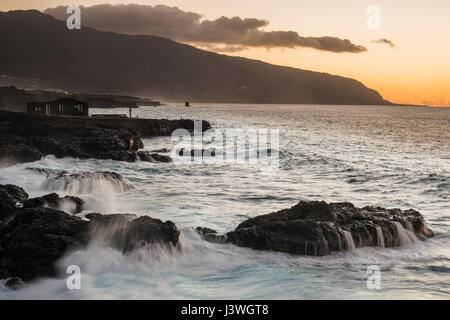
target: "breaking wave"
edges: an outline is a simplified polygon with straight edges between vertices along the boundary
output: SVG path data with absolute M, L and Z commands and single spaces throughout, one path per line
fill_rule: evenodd
M 57 173 L 50 173 L 42 184 L 42 188 L 49 191 L 62 191 L 71 194 L 88 194 L 96 192 L 100 190 L 105 193 L 114 193 L 112 192 L 120 193 L 130 189 L 132 186 L 128 181 L 119 174 L 113 172 L 99 171 L 95 171 L 91 172 L 79 172 L 69 173 L 65 172 Z
M 109 171 L 121 173 L 129 186 L 135 185 L 136 192 L 129 192 L 120 183 L 101 177 L 59 179 L 25 171 L 25 164 L 0 169 L 0 183 L 20 184 L 33 198 L 54 191 L 63 196 L 67 194 L 78 196 L 85 201 L 85 210 L 106 213 L 134 213 L 174 221 L 181 230 L 180 251 L 172 252 L 156 247 L 141 248 L 127 254 L 93 243 L 85 250 L 70 252 L 58 262 L 59 278 L 41 279 L 17 291 L 5 290 L 0 282 L 0 298 L 76 299 L 80 298 L 113 299 L 212 299 L 356 299 L 360 298 L 375 299 L 448 298 L 450 252 L 448 184 L 450 180 L 448 116 L 445 111 L 437 112 L 430 108 L 410 108 L 406 114 L 403 107 L 317 106 L 232 106 L 208 105 L 190 108 L 176 107 L 151 109 L 143 108 L 135 110 L 141 117 L 170 118 L 186 117 L 211 120 L 216 128 L 251 127 L 258 123 L 265 127 L 280 128 L 280 170 L 275 176 L 262 176 L 258 168 L 250 166 L 216 165 L 212 163 L 204 166 L 167 164 L 163 166 L 144 162 L 126 163 L 103 160 L 56 159 L 50 156 L 28 165 L 56 172 L 67 170 L 71 173 Z M 414 208 L 422 213 L 437 236 L 422 242 L 416 242 L 407 224 L 395 226 L 402 246 L 397 248 L 383 248 L 390 240 L 378 229 L 372 241 L 379 246 L 360 248 L 359 239 L 350 233 L 342 237 L 342 248 L 353 248 L 322 257 L 302 257 L 281 253 L 257 251 L 226 244 L 214 244 L 203 241 L 191 227 L 206 226 L 221 232 L 230 231 L 245 219 L 287 208 L 300 200 L 350 201 L 359 206 L 369 205 L 405 209 Z M 80 265 L 82 290 L 66 290 L 66 267 L 71 264 Z M 368 291 L 366 281 L 368 265 L 378 265 L 382 273 L 382 290 Z M 171 148 L 174 144 L 168 136 L 145 140 L 146 147 L 153 149 Z M 416 129 L 420 121 L 421 130 Z

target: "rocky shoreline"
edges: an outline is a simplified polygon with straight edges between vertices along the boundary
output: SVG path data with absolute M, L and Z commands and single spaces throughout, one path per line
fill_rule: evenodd
M 170 250 L 177 248 L 178 243 L 179 231 L 173 223 L 169 221 L 165 222 L 145 216 L 137 217 L 131 214 L 122 214 L 104 215 L 97 213 L 92 213 L 83 218 L 76 215 L 81 211 L 83 200 L 75 197 L 68 197 L 60 198 L 56 193 L 37 198 L 29 199 L 27 194 L 22 188 L 11 185 L 0 185 L 0 279 L 17 279 L 11 282 L 16 284 L 19 280 L 30 281 L 40 277 L 51 277 L 56 276 L 55 262 L 59 259 L 69 250 L 84 249 L 91 240 L 104 246 L 109 246 L 125 253 L 144 246 L 158 244 Z M 65 201 L 72 202 L 77 209 L 71 214 L 60 210 L 60 204 Z
M 144 147 L 141 137 L 164 136 L 170 135 L 175 129 L 185 129 L 193 133 L 194 127 L 194 120 L 112 119 L 45 117 L 34 115 L 4 111 L 0 111 L 0 161 L 10 164 L 36 161 L 47 155 L 54 155 L 58 158 L 69 157 L 84 159 L 90 158 L 115 160 L 133 162 L 138 160 L 153 162 L 169 162 L 170 159 L 162 158 L 157 155 L 138 150 Z M 208 130 L 212 126 L 206 121 L 202 121 L 202 131 Z
M 22 188 L 12 185 L 0 185 L 0 279 L 8 279 L 9 287 L 14 288 L 24 281 L 30 281 L 40 277 L 49 277 L 58 276 L 54 265 L 67 251 L 83 249 L 90 243 L 102 246 L 108 246 L 126 253 L 142 247 L 157 245 L 169 250 L 181 250 L 179 243 L 180 232 L 173 222 L 154 219 L 148 216 L 137 216 L 133 214 L 119 214 L 105 215 L 98 213 L 89 213 L 82 219 L 78 214 L 83 210 L 84 200 L 70 196 L 60 197 L 55 193 L 31 199 Z M 420 213 L 414 210 L 387 209 L 376 207 L 357 208 L 351 203 L 328 203 L 321 201 L 301 202 L 291 208 L 249 219 L 243 222 L 233 231 L 221 235 L 212 229 L 200 227 L 196 229 L 203 239 L 210 242 L 223 244 L 227 243 L 252 249 L 282 252 L 299 255 L 322 256 L 333 252 L 351 250 L 361 247 L 396 247 L 425 240 L 434 236 Z M 61 175 L 76 180 L 89 174 L 85 173 L 78 175 Z M 122 177 L 115 173 L 108 173 L 119 181 L 124 181 Z M 90 173 L 94 175 L 107 173 Z
M 261 250 L 284 252 L 298 255 L 321 256 L 334 252 L 348 250 L 363 247 L 378 247 L 385 248 L 402 246 L 434 237 L 432 230 L 428 228 L 423 216 L 415 210 L 388 209 L 377 207 L 356 208 L 352 203 L 327 203 L 323 201 L 302 201 L 291 208 L 249 219 L 243 222 L 233 231 L 220 235 L 213 230 L 202 228 L 196 229 L 201 233 L 205 240 L 218 243 L 231 243 L 238 246 Z
M 69 173 L 65 171 L 55 172 L 39 168 L 28 167 L 26 170 L 45 176 L 46 177 L 41 186 L 46 190 L 60 190 L 77 194 L 82 193 L 91 193 L 95 192 L 98 186 L 98 183 L 106 182 L 115 192 L 123 192 L 133 188 L 133 185 L 128 182 L 123 176 L 114 172 L 104 171 L 81 171 Z

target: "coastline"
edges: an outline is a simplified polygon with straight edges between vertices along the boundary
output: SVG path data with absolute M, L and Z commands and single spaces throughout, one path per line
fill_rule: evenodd
M 124 271 L 122 283 L 131 293 L 136 284 L 126 281 L 127 275 L 136 276 L 144 285 L 150 276 L 154 285 L 171 282 L 171 276 L 186 277 L 185 283 L 198 285 L 197 270 L 213 279 L 216 272 L 225 272 L 229 280 L 218 284 L 201 282 L 200 289 L 207 291 L 202 297 L 216 297 L 210 286 L 229 286 L 235 290 L 245 290 L 237 284 L 252 279 L 257 287 L 252 289 L 253 297 L 286 298 L 286 293 L 276 292 L 280 279 L 291 295 L 305 282 L 321 290 L 328 290 L 326 284 L 314 282 L 317 276 L 326 277 L 334 286 L 328 294 L 329 298 L 344 294 L 341 281 L 358 276 L 370 261 L 381 264 L 382 269 L 396 260 L 406 268 L 413 264 L 427 275 L 428 264 L 419 259 L 424 255 L 434 257 L 439 254 L 435 246 L 445 245 L 445 228 L 436 223 L 433 207 L 419 205 L 440 195 L 439 185 L 445 183 L 445 177 L 422 176 L 416 172 L 398 177 L 411 177 L 404 186 L 404 194 L 395 193 L 395 187 L 400 181 L 391 182 L 377 171 L 382 165 L 407 168 L 421 168 L 417 163 L 399 162 L 412 157 L 417 153 L 418 161 L 423 161 L 422 150 L 412 148 L 404 152 L 398 149 L 395 157 L 388 161 L 393 147 L 388 136 L 384 136 L 384 149 L 373 139 L 348 139 L 352 134 L 372 131 L 361 130 L 361 124 L 376 127 L 371 116 L 377 116 L 377 111 L 361 116 L 358 127 L 338 135 L 335 131 L 353 118 L 351 109 L 335 107 L 330 118 L 323 118 L 322 113 L 328 107 L 288 110 L 299 117 L 288 122 L 284 106 L 277 109 L 277 119 L 268 123 L 264 122 L 267 114 L 275 115 L 270 107 L 260 109 L 246 107 L 218 112 L 224 106 L 200 106 L 187 110 L 181 107 L 161 110 L 141 110 L 140 119 L 147 115 L 174 119 L 184 110 L 192 117 L 211 120 L 218 130 L 238 125 L 246 128 L 263 123 L 271 128 L 283 125 L 283 143 L 280 150 L 282 161 L 281 180 L 261 177 L 255 171 L 245 166 L 210 165 L 206 166 L 176 166 L 172 164 L 153 164 L 140 161 L 130 163 L 121 161 L 46 157 L 29 166 L 51 172 L 28 171 L 26 163 L 2 172 L 2 184 L 11 183 L 25 188 L 35 203 L 42 203 L 38 198 L 53 199 L 48 192 L 56 192 L 62 200 L 68 195 L 85 201 L 85 211 L 72 217 L 64 210 L 74 207 L 69 199 L 64 199 L 65 206 L 44 209 L 27 205 L 26 220 L 50 213 L 49 228 L 59 221 L 86 219 L 91 212 L 103 215 L 120 214 L 115 218 L 127 225 L 121 214 L 133 219 L 147 216 L 156 219 L 173 221 L 180 234 L 178 241 L 182 249 L 157 249 L 152 245 L 125 253 L 100 239 L 83 238 L 82 243 L 92 243 L 87 248 L 73 251 L 69 249 L 55 263 L 56 275 L 38 279 L 28 286 L 28 281 L 16 290 L 7 291 L 11 297 L 32 296 L 32 290 L 42 290 L 42 285 L 63 279 L 66 264 L 80 264 L 87 278 L 93 276 L 100 281 Z M 300 239 L 297 234 L 311 235 L 299 231 L 305 226 L 319 236 L 322 227 L 332 223 L 333 215 L 319 215 L 327 205 L 312 203 L 309 219 L 284 220 L 279 210 L 295 216 L 296 208 L 286 209 L 300 200 L 325 200 L 330 208 L 339 207 L 336 202 L 350 201 L 355 204 L 354 208 L 346 204 L 339 209 L 346 224 L 337 223 L 332 232 L 323 233 L 331 252 L 326 252 L 322 236 Z M 388 222 L 390 210 L 380 208 L 399 208 L 403 212 L 410 208 L 422 214 L 437 236 L 422 242 L 409 237 L 411 230 L 407 219 L 402 222 L 393 216 L 408 218 L 408 214 L 393 211 L 392 220 L 383 227 L 384 219 L 378 220 L 368 214 L 386 212 Z M 114 171 L 130 181 L 135 188 L 120 188 L 110 194 L 110 182 L 96 170 Z M 263 269 L 261 276 L 273 275 L 274 279 L 270 292 L 259 296 L 264 280 L 239 273 L 240 268 L 258 274 Z M 153 149 L 171 148 L 170 137 L 153 136 L 151 140 L 142 140 Z M 110 289 L 88 287 L 86 292 L 94 297 L 99 289 L 113 295 L 122 290 L 121 285 Z M 142 289 L 148 297 L 176 297 L 176 293 Z M 417 180 L 424 180 L 424 194 L 431 198 L 413 198 Z M 113 205 L 103 208 L 93 204 L 104 198 L 104 202 L 125 201 L 126 207 Z M 381 247 L 377 230 L 371 223 L 381 223 L 385 248 Z M 336 264 L 341 272 L 336 279 L 328 279 L 327 272 L 332 273 Z M 120 265 L 109 271 L 109 259 L 120 259 Z M 88 266 L 98 263 L 105 269 L 99 274 Z M 9 228 L 7 232 L 17 239 L 21 229 Z M 397 119 L 391 125 L 411 123 L 407 120 Z M 155 271 L 141 272 L 142 263 Z M 255 268 L 245 265 L 248 259 L 254 260 Z M 106 123 L 96 123 L 94 127 L 105 129 Z M 355 218 L 345 218 L 346 212 L 354 212 Z M 143 262 L 136 255 L 151 255 Z M 367 167 L 357 159 L 364 159 L 372 165 Z M 388 247 L 402 239 L 402 246 Z M 302 121 L 309 111 L 311 121 Z M 303 298 L 306 293 L 300 292 L 294 297 Z M 268 260 L 273 267 L 268 269 L 264 266 Z M 304 273 L 313 275 L 310 279 L 304 279 Z M 321 176 L 327 172 L 327 184 Z M 191 292 L 185 291 L 181 296 L 188 297 Z M 294 265 L 294 269 L 286 268 L 285 264 Z M 324 124 L 321 130 L 315 120 Z M 196 226 L 203 226 L 199 235 Z M 229 266 L 228 256 L 234 261 Z M 295 166 L 296 172 L 291 171 L 290 166 Z M 266 217 L 260 214 L 274 212 Z M 364 223 L 361 217 L 370 217 Z M 367 209 L 371 204 L 377 208 Z M 330 141 L 335 148 L 330 150 Z M 230 239 L 223 243 L 224 236 Z
M 52 154 L 59 158 L 68 156 L 83 159 L 90 158 L 119 160 L 131 162 L 136 161 L 139 156 L 138 151 L 144 147 L 141 137 L 167 136 L 177 129 L 185 129 L 191 132 L 194 130 L 194 121 L 190 120 L 124 119 L 114 119 L 62 117 L 49 117 L 5 111 L 0 111 L 0 152 L 3 162 L 14 163 L 37 161 L 46 155 Z M 208 121 L 202 121 L 202 131 L 212 128 Z

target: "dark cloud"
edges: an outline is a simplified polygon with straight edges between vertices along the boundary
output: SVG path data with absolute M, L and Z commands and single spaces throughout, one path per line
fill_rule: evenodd
M 183 42 L 198 44 L 202 47 L 210 48 L 215 51 L 239 51 L 249 47 L 280 48 L 286 48 L 305 47 L 338 53 L 345 52 L 358 53 L 366 51 L 365 47 L 353 44 L 350 40 L 327 36 L 321 37 L 303 37 L 294 31 L 265 31 L 260 29 L 269 25 L 269 21 L 255 18 L 223 17 L 213 20 L 203 20 L 201 15 L 197 13 L 184 11 L 176 7 L 170 7 L 163 5 L 150 6 L 133 4 L 125 5 L 114 5 L 105 4 L 86 7 L 81 6 L 82 20 L 82 25 L 105 31 L 110 31 L 134 35 L 140 34 L 160 36 Z M 63 20 L 67 18 L 66 7 L 60 6 L 55 8 L 50 8 L 44 11 L 58 19 Z
M 391 40 L 383 38 L 384 39 L 373 40 L 372 42 L 380 44 L 384 44 L 388 45 L 392 48 L 396 48 L 397 47 Z

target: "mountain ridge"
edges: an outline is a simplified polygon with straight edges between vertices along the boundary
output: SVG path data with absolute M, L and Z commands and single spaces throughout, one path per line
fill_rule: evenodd
M 161 100 L 180 101 L 236 103 L 266 103 L 391 105 L 377 91 L 368 88 L 361 82 L 353 79 L 329 74 L 270 64 L 262 61 L 239 57 L 229 56 L 203 50 L 165 38 L 143 35 L 130 35 L 101 31 L 86 27 L 72 31 L 68 30 L 64 22 L 36 10 L 0 12 L 0 43 L 8 44 L 0 52 L 0 74 L 10 77 L 32 80 L 48 87 L 75 92 L 102 94 L 121 94 L 155 98 Z

